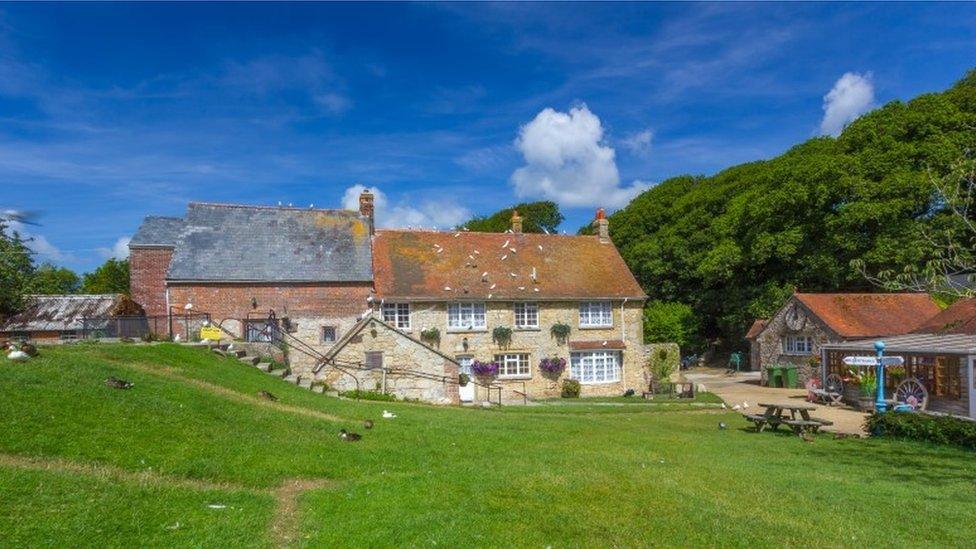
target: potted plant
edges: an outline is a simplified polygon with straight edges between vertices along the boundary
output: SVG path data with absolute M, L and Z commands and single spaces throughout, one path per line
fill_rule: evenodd
M 499 364 L 496 362 L 485 362 L 474 360 L 471 367 L 473 375 L 481 381 L 483 385 L 488 385 L 497 377 L 499 369 Z
M 569 325 L 562 323 L 556 323 L 551 327 L 550 332 L 551 336 L 556 339 L 559 344 L 565 343 L 570 333 L 571 329 Z
M 420 337 L 422 341 L 433 347 L 439 346 L 440 342 L 440 330 L 436 327 L 432 327 L 425 329 L 421 330 Z
M 876 397 L 877 385 L 877 380 L 876 375 L 873 369 L 869 367 L 862 370 L 851 370 L 851 379 L 859 385 L 860 395 L 858 398 L 858 406 L 861 410 L 868 411 L 873 410 Z
M 544 357 L 539 364 L 539 369 L 545 377 L 553 380 L 557 379 L 565 371 L 566 365 L 566 359 L 559 357 Z
M 458 383 L 459 387 L 466 387 L 471 380 L 470 381 L 470 376 L 466 373 L 461 373 L 459 374 L 458 379 Z
M 505 349 L 511 344 L 513 332 L 512 328 L 505 326 L 498 326 L 493 329 L 492 334 L 492 340 L 501 348 Z

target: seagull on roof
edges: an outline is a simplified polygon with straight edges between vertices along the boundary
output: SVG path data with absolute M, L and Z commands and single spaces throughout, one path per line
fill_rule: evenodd
M 500 247 L 505 248 L 509 246 L 510 240 L 506 240 L 504 244 Z
M 515 277 L 519 276 L 516 273 L 512 272 L 510 272 L 510 276 Z
M 507 259 L 508 255 L 506 254 L 502 256 L 501 255 L 501 260 L 503 260 L 503 261 Z
M 461 233 L 459 232 L 455 233 L 454 236 L 455 238 L 459 237 Z
M 494 289 L 497 285 L 497 283 L 493 283 L 490 287 L 489 289 Z
M 543 251 L 543 249 L 542 245 L 537 245 L 538 249 L 541 251 Z
M 514 248 L 509 248 L 510 251 L 514 254 L 518 253 L 516 252 L 518 251 Z
M 476 249 L 472 252 L 476 255 L 480 255 L 480 252 Z
M 446 291 L 451 291 L 451 287 L 447 286 L 445 286 L 444 289 Z
M 550 234 L 548 230 L 544 227 L 542 227 L 542 229 L 546 235 Z M 541 246 L 540 247 L 541 249 Z

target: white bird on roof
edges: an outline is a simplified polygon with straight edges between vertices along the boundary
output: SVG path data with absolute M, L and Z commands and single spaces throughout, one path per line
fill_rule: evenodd
M 482 278 L 487 278 L 488 276 L 488 272 L 486 271 L 481 274 Z
M 461 234 L 462 233 L 458 232 L 454 234 L 455 239 L 456 238 L 460 236 Z
M 444 289 L 446 291 L 451 291 L 451 287 L 447 286 L 445 286 Z
M 477 249 L 472 252 L 476 255 L 480 255 L 480 253 Z
M 369 310 L 365 310 L 360 316 L 359 314 L 359 320 L 363 320 L 364 319 L 370 315 L 370 311 Z
M 440 249 L 437 249 L 436 253 L 440 254 L 441 253 L 444 251 L 443 248 L 438 248 Z
M 509 246 L 510 240 L 506 240 L 504 244 L 500 247 L 505 248 Z
M 606 347 L 608 342 L 605 340 L 604 340 L 601 345 L 605 347 L 605 345 Z
M 525 289 L 525 287 L 524 286 L 520 286 L 517 288 L 521 291 L 524 291 Z
M 510 276 L 514 278 L 518 276 L 516 273 L 512 272 L 510 272 Z
M 374 297 L 371 295 L 370 295 L 366 297 L 366 301 L 369 303 L 371 303 L 374 301 Z
M 468 258 L 472 260 L 475 260 L 475 257 L 473 255 L 469 254 Z
M 534 288 L 533 290 L 534 292 L 538 292 L 540 291 L 539 288 Z
M 501 260 L 503 260 L 503 261 L 507 259 L 508 255 L 506 254 L 502 256 L 501 255 Z
M 518 251 L 514 248 L 509 248 L 510 251 L 514 254 L 518 253 L 516 252 Z
M 542 245 L 537 245 L 537 248 L 541 251 L 543 251 L 543 249 Z
M 491 299 L 492 298 L 492 294 L 490 292 L 487 296 L 488 299 Z
M 497 283 L 493 283 L 490 287 L 489 289 L 494 289 L 497 285 Z
M 185 310 L 191 310 L 193 307 L 192 303 L 187 303 L 184 307 Z
M 544 227 L 542 227 L 542 229 L 546 235 L 550 234 L 548 230 Z M 541 249 L 541 246 L 540 247 Z

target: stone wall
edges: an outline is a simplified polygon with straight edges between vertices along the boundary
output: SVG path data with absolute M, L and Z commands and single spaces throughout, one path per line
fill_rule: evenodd
M 320 372 L 316 379 L 323 380 L 337 391 L 364 390 L 390 393 L 402 399 L 412 399 L 438 404 L 458 404 L 458 367 L 456 363 L 418 341 L 397 332 L 373 320 L 348 342 L 335 357 L 336 365 L 326 365 Z M 365 364 L 366 352 L 382 352 L 382 368 L 364 371 L 350 364 Z
M 819 357 L 821 345 L 839 341 L 839 339 L 832 339 L 819 322 L 813 318 L 808 317 L 804 308 L 800 307 L 798 309 L 804 317 L 803 326 L 798 330 L 793 330 L 787 325 L 786 316 L 795 298 L 791 298 L 767 323 L 763 330 L 752 343 L 754 355 L 758 355 L 758 366 L 754 365 L 754 369 L 758 367 L 761 373 L 762 384 L 766 385 L 768 373 L 766 367 L 775 364 L 797 364 L 799 385 L 802 387 L 810 377 L 819 379 L 820 375 L 819 367 L 812 367 L 810 363 L 811 357 Z M 811 355 L 789 355 L 784 352 L 783 340 L 786 335 L 810 336 L 813 340 L 813 350 Z M 758 343 L 758 350 L 754 349 Z
M 613 303 L 613 327 L 606 329 L 591 329 L 579 328 L 578 302 L 539 302 L 539 329 L 514 329 L 514 302 L 493 301 L 486 304 L 486 329 L 473 331 L 447 331 L 447 304 L 442 302 L 428 303 L 412 303 L 410 335 L 419 339 L 422 330 L 435 327 L 441 331 L 441 340 L 437 348 L 443 353 L 454 358 L 469 357 L 483 361 L 493 360 L 495 355 L 505 353 L 529 353 L 530 375 L 523 377 L 498 379 L 497 383 L 503 387 L 502 401 L 522 399 L 517 392 L 526 391 L 530 399 L 560 396 L 562 380 L 569 378 L 570 341 L 588 341 L 623 340 L 627 347 L 622 353 L 621 380 L 616 382 L 582 385 L 582 396 L 609 396 L 623 394 L 628 388 L 640 393 L 646 385 L 643 342 L 642 305 L 641 301 L 617 302 Z M 566 372 L 552 380 L 540 374 L 538 367 L 539 361 L 545 357 L 561 357 L 567 360 Z M 512 341 L 505 349 L 492 342 L 492 330 L 499 325 L 513 328 Z M 566 342 L 560 342 L 551 336 L 550 329 L 557 321 L 572 327 Z M 484 400 L 488 397 L 484 388 L 476 387 L 475 400 Z M 494 400 L 499 397 L 496 392 L 490 397 Z
M 130 269 L 130 286 L 132 299 L 142 307 L 147 316 L 168 315 L 166 300 L 166 274 L 173 252 L 172 248 L 132 248 L 129 255 Z

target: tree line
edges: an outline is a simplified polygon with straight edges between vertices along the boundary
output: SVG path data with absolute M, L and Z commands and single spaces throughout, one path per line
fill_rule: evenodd
M 13 314 L 23 307 L 25 295 L 34 294 L 86 294 L 129 293 L 129 260 L 111 258 L 94 270 L 80 276 L 70 269 L 45 262 L 38 265 L 35 261 L 33 252 L 29 247 L 29 240 L 25 240 L 18 232 L 11 230 L 6 221 L 0 217 L 0 318 Z

